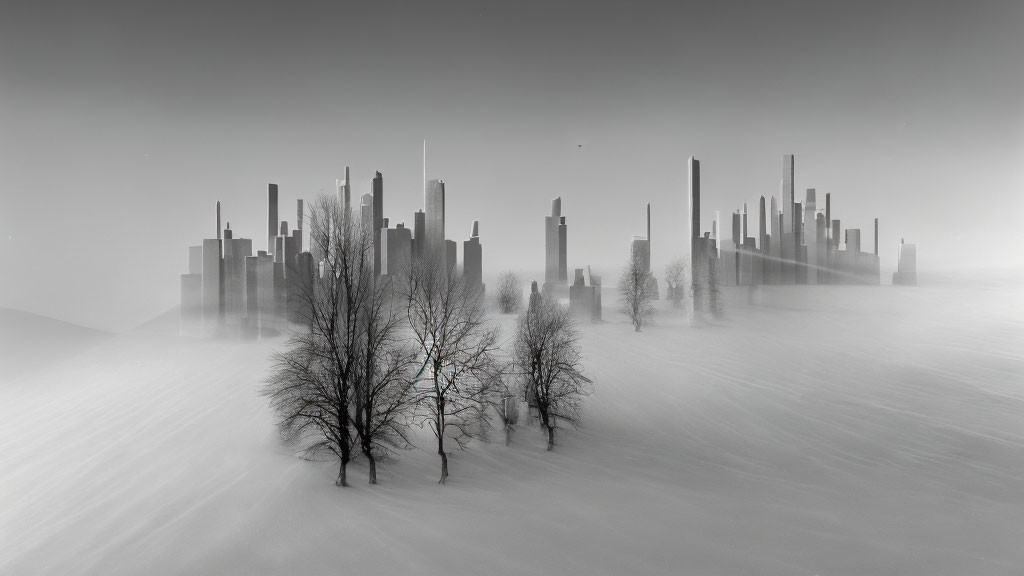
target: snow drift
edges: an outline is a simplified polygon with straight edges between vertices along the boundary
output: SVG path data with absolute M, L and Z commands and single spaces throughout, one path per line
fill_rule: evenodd
M 664 312 L 638 335 L 605 295 L 606 323 L 584 328 L 583 347 L 596 392 L 586 400 L 583 429 L 563 432 L 550 454 L 539 431 L 520 425 L 510 448 L 499 434 L 452 457 L 449 484 L 437 485 L 438 462 L 425 433 L 420 448 L 381 462 L 378 486 L 366 486 L 361 463 L 350 468 L 351 489 L 334 487 L 335 463 L 306 463 L 280 446 L 266 400 L 257 394 L 274 342 L 193 341 L 150 330 L 113 338 L 62 364 L 0 386 L 0 572 L 14 574 L 350 573 L 355 574 L 1018 574 L 1024 556 L 1024 307 L 1015 284 L 976 288 L 953 285 L 907 289 L 884 287 L 771 287 L 730 291 L 726 318 L 699 328 L 689 328 L 682 317 Z M 511 338 L 512 318 L 504 316 L 505 338 Z

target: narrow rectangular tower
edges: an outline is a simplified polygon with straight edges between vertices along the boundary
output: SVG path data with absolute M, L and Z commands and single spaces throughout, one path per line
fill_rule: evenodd
M 371 185 L 372 203 L 372 217 L 373 227 L 371 233 L 373 242 L 374 262 L 374 269 L 375 275 L 381 275 L 381 251 L 380 230 L 385 227 L 383 213 L 383 199 L 384 195 L 383 186 L 383 181 L 381 172 L 377 171 Z
M 271 182 L 268 186 L 268 238 L 267 247 L 268 253 L 273 254 L 275 247 L 275 238 L 278 234 L 278 185 Z
M 446 259 L 445 228 L 445 183 L 437 178 L 426 182 L 424 203 L 425 217 L 425 232 L 426 242 L 424 246 L 425 254 L 432 258 L 439 260 L 438 264 L 443 266 Z
M 795 164 L 794 155 L 783 155 L 783 178 L 782 182 L 783 200 L 783 211 L 784 231 L 792 233 L 796 232 L 794 213 L 795 209 L 794 186 L 794 172 Z
M 560 225 L 562 221 L 561 212 L 561 198 L 558 197 L 552 200 L 551 207 L 551 214 L 545 217 L 545 284 L 559 281 L 561 277 L 560 255 L 561 251 L 560 234 Z

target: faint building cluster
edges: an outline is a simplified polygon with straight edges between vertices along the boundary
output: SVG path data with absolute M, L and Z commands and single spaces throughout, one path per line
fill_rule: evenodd
M 562 204 L 561 197 L 557 197 L 552 202 L 550 215 L 545 217 L 545 279 L 542 290 L 545 296 L 556 298 L 569 298 L 570 307 L 578 318 L 589 321 L 601 320 L 601 280 L 599 276 L 591 274 L 589 265 L 575 270 L 573 285 L 568 285 L 567 242 L 567 229 L 566 218 L 562 214 Z
M 747 204 L 731 213 L 731 234 L 724 238 L 718 211 L 710 232 L 700 230 L 700 162 L 691 157 L 689 161 L 689 184 L 691 215 L 691 272 L 697 299 L 710 291 L 706 279 L 714 277 L 721 286 L 747 286 L 767 284 L 879 284 L 878 219 L 874 218 L 872 251 L 862 251 L 862 230 L 858 228 L 842 228 L 840 220 L 832 216 L 830 192 L 825 194 L 823 207 L 819 204 L 816 188 L 807 189 L 802 203 L 797 201 L 794 189 L 794 155 L 784 155 L 780 199 L 773 196 L 768 202 L 764 196 L 759 198 L 756 233 L 751 227 Z M 901 270 L 893 280 L 916 277 L 912 244 L 910 249 L 901 248 Z
M 702 230 L 700 162 L 691 156 L 688 161 L 690 281 L 687 287 L 695 310 L 718 310 L 718 288 L 728 286 L 815 284 L 879 284 L 878 219 L 874 219 L 872 252 L 862 251 L 862 231 L 858 228 L 842 228 L 840 220 L 832 216 L 830 192 L 824 195 L 824 207 L 819 206 L 816 188 L 807 188 L 802 202 L 797 202 L 794 187 L 794 155 L 784 155 L 779 197 L 759 197 L 756 232 L 751 228 L 747 203 L 731 214 L 731 232 L 725 236 L 717 210 L 710 231 Z M 297 199 L 294 226 L 279 217 L 278 185 L 267 185 L 267 249 L 254 252 L 252 239 L 235 237 L 230 224 L 221 229 L 221 206 L 216 204 L 216 236 L 189 248 L 189 273 L 181 275 L 181 313 L 183 330 L 189 333 L 234 332 L 249 337 L 273 334 L 302 317 L 301 295 L 318 271 L 325 255 L 304 247 L 304 200 Z M 383 175 L 378 171 L 354 207 L 349 169 L 336 183 L 337 204 L 346 216 L 372 231 L 374 271 L 377 276 L 393 278 L 424 257 L 451 270 L 457 267 L 457 242 L 446 237 L 444 180 L 424 178 L 424 207 L 413 215 L 412 229 L 385 217 Z M 545 272 L 541 293 L 556 298 L 567 298 L 576 317 L 595 322 L 602 318 L 601 279 L 586 266 L 576 269 L 570 285 L 567 254 L 568 230 L 561 197 L 554 198 L 545 221 Z M 478 224 L 475 220 L 463 245 L 461 271 L 469 287 L 482 289 L 482 252 Z M 641 265 L 652 300 L 660 297 L 657 281 L 651 271 L 651 205 L 645 204 L 646 236 L 633 236 L 629 256 Z M 916 245 L 901 243 L 893 284 L 916 284 Z
M 216 204 L 216 235 L 190 248 L 188 273 L 181 275 L 181 328 L 183 333 L 192 335 L 235 334 L 247 339 L 278 334 L 290 323 L 297 323 L 310 316 L 303 311 L 309 286 L 321 269 L 322 247 L 312 242 L 303 224 L 308 218 L 303 199 L 297 199 L 294 226 L 279 217 L 279 185 L 270 183 L 267 192 L 267 230 L 266 249 L 253 250 L 253 240 L 234 236 L 230 223 L 221 229 L 221 204 Z M 336 181 L 337 206 L 347 218 L 357 219 L 364 230 L 372 230 L 374 273 L 380 277 L 395 277 L 407 271 L 415 260 L 429 257 L 449 269 L 457 267 L 456 242 L 445 237 L 445 183 L 441 180 L 424 180 L 424 209 L 414 213 L 412 230 L 400 222 L 392 226 L 390 219 L 384 216 L 384 190 L 382 173 L 376 172 L 367 192 L 360 197 L 358 206 L 353 206 L 350 172 L 346 167 L 345 179 Z M 482 289 L 482 251 L 478 222 L 474 221 L 468 239 L 463 242 L 463 260 L 461 270 L 468 286 Z

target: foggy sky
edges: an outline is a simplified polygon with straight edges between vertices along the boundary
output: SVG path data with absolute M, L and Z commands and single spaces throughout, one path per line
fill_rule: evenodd
M 863 230 L 862 250 L 871 251 L 871 219 L 880 218 L 882 278 L 887 284 L 901 235 L 919 244 L 919 273 L 934 268 L 1020 265 L 1024 187 L 1024 3 L 755 2 L 649 3 L 574 2 L 64 3 L 5 1 L 0 10 L 0 304 L 102 328 L 125 329 L 178 304 L 179 274 L 187 272 L 187 248 L 214 234 L 213 204 L 220 199 L 234 231 L 264 248 L 266 182 L 280 184 L 282 218 L 293 223 L 295 199 L 330 191 L 349 164 L 360 195 L 377 169 L 384 174 L 385 216 L 411 226 L 413 212 L 422 206 L 421 142 L 428 139 L 428 176 L 447 181 L 448 237 L 461 243 L 479 218 L 486 278 L 505 268 L 543 270 L 543 219 L 554 196 L 563 196 L 570 269 L 590 264 L 610 280 L 627 257 L 630 237 L 644 234 L 643 202 L 653 203 L 652 265 L 659 276 L 668 258 L 686 253 L 686 156 L 702 160 L 704 229 L 717 209 L 725 217 L 745 200 L 755 212 L 759 196 L 778 194 L 783 154 L 795 153 L 797 200 L 809 186 L 832 196 L 834 218 Z

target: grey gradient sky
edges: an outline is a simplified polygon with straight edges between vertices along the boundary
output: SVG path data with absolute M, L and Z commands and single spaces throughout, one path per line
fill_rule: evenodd
M 280 184 L 284 218 L 294 220 L 294 199 L 329 191 L 348 163 L 361 194 L 376 169 L 384 173 L 386 215 L 409 224 L 422 202 L 421 141 L 428 143 L 428 176 L 447 180 L 448 238 L 463 241 L 473 219 L 480 219 L 486 276 L 505 268 L 543 270 L 543 219 L 554 196 L 561 195 L 569 227 L 569 266 L 590 264 L 610 278 L 627 256 L 629 238 L 643 233 L 642 203 L 653 202 L 653 262 L 658 273 L 671 256 L 685 253 L 686 159 L 691 153 L 702 161 L 704 219 L 778 192 L 782 154 L 796 153 L 796 188 L 832 193 L 834 214 L 847 226 L 868 229 L 880 217 L 883 276 L 893 268 L 900 235 L 919 243 L 920 269 L 1020 265 L 1024 196 L 1024 2 L 349 2 L 5 2 L 0 5 L 0 304 L 103 328 L 124 329 L 175 305 L 188 247 L 213 234 L 213 204 L 220 199 L 237 235 L 263 239 L 267 181 Z

